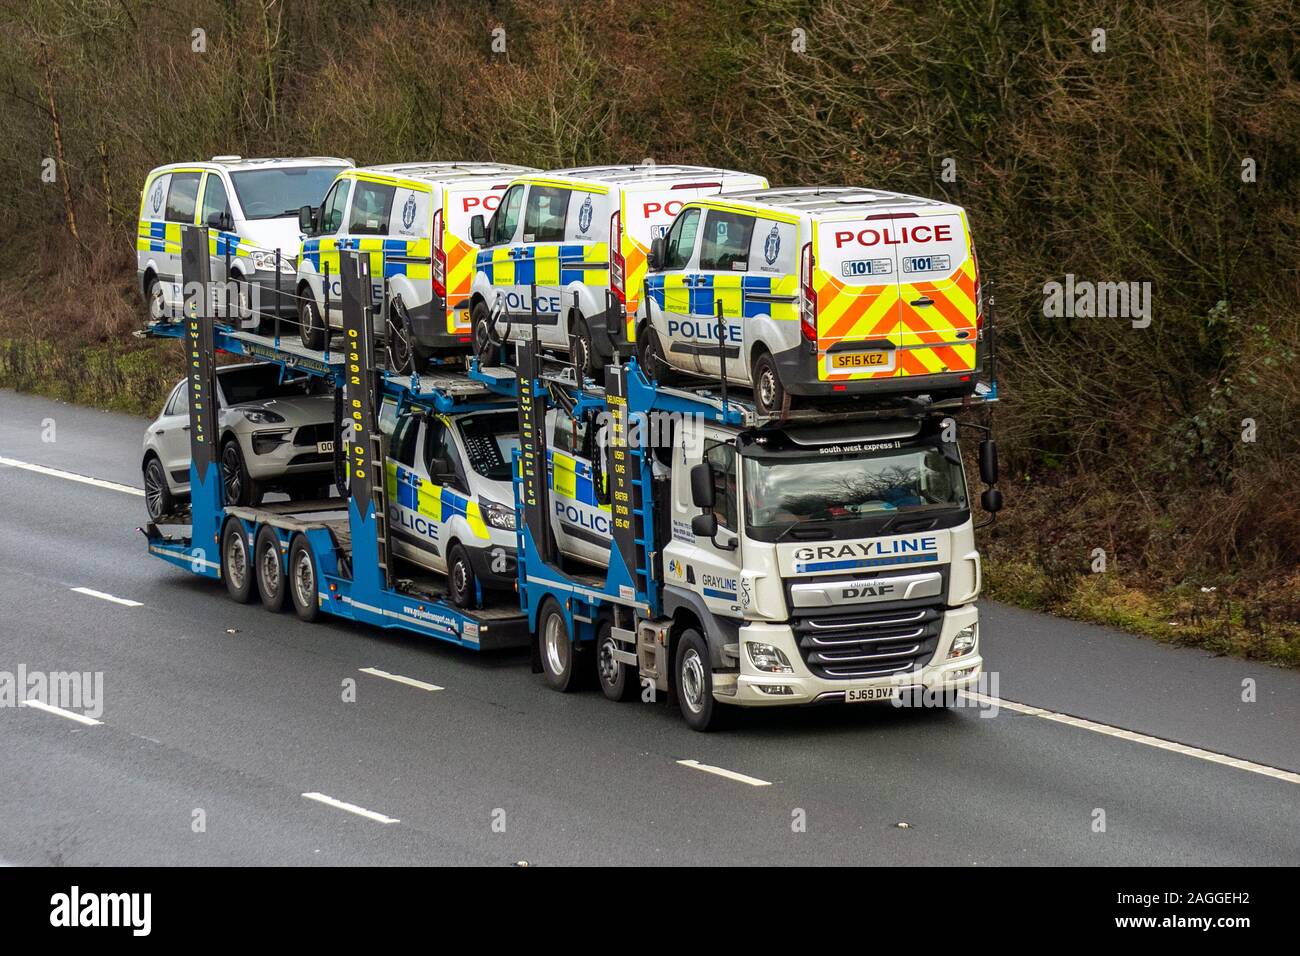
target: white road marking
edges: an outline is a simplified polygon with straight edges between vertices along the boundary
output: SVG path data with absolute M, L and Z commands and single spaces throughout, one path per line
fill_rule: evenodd
M 0 465 L 9 466 L 26 470 L 36 473 L 65 479 L 137 496 L 143 497 L 145 492 L 141 489 L 111 481 L 100 479 L 0 456 Z
M 722 768 L 704 764 L 692 759 L 678 760 L 677 763 L 684 766 L 699 770 L 756 787 L 770 786 L 771 782 Z
M 84 587 L 73 587 L 72 591 L 78 593 L 108 601 L 129 607 L 139 607 L 144 605 L 140 602 L 119 597 L 103 592 Z
M 361 672 L 427 691 L 439 691 L 445 689 L 440 686 L 404 676 L 393 674 L 373 667 L 359 668 Z
M 102 725 L 101 721 L 51 705 L 37 699 L 22 700 L 22 705 L 40 710 L 73 720 L 88 726 Z
M 380 823 L 389 824 L 401 822 L 399 820 L 374 811 L 368 810 L 359 806 L 339 800 L 317 792 L 302 793 L 304 798 L 355 814 Z
M 1112 737 L 1138 743 L 1236 769 L 1259 774 L 1283 781 L 1300 784 L 1300 774 L 1211 751 L 1073 716 L 1000 698 L 994 698 L 975 692 L 963 691 L 964 696 L 979 703 L 996 706 L 1029 716 L 1033 716 Z

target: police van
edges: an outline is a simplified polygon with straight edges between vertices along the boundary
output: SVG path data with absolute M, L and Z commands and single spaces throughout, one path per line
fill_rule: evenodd
M 291 315 L 296 311 L 292 294 L 300 241 L 297 210 L 304 204 L 318 204 L 338 173 L 352 165 L 351 160 L 327 157 L 246 159 L 236 156 L 218 156 L 207 162 L 178 163 L 159 167 L 148 173 L 142 194 L 137 234 L 137 281 L 152 318 L 179 318 L 183 296 L 181 288 L 181 230 L 184 225 L 206 225 L 210 230 L 211 275 L 214 281 L 230 280 L 234 286 L 230 297 L 218 296 L 216 313 L 241 320 L 237 324 L 250 328 L 277 312 Z M 282 295 L 276 302 L 277 261 Z
M 398 414 L 394 401 L 386 399 L 380 410 L 380 428 L 390 436 L 385 471 L 392 550 L 397 556 L 448 578 L 450 600 L 460 608 L 479 607 L 485 591 L 511 590 L 515 585 L 517 539 L 511 470 L 513 453 L 519 446 L 518 414 L 511 405 L 443 415 L 413 406 Z
M 595 372 L 613 355 L 608 316 L 626 306 L 629 323 L 622 336 L 632 336 L 631 319 L 639 304 L 651 240 L 663 235 L 676 213 L 690 200 L 731 190 L 762 189 L 768 182 L 758 175 L 706 167 L 645 164 L 564 169 L 520 177 L 509 186 L 495 214 L 470 219 L 471 236 L 480 247 L 471 294 L 475 353 L 485 362 L 503 337 L 518 342 L 531 335 L 531 286 L 536 285 L 537 337 L 543 345 L 566 352 L 574 340 L 579 363 Z
M 787 413 L 793 396 L 826 397 L 910 393 L 950 397 L 973 392 L 981 366 L 983 309 L 976 255 L 965 210 L 955 205 L 903 194 L 841 186 L 747 191 L 686 202 L 664 237 L 651 246 L 647 303 L 639 316 L 636 336 L 643 366 L 658 376 L 669 370 L 715 380 L 725 371 L 728 381 L 752 386 L 759 411 L 767 416 Z
M 388 336 L 394 365 L 401 371 L 424 370 L 430 357 L 450 351 L 465 351 L 471 343 L 469 296 L 477 246 L 468 238 L 470 217 L 494 211 L 509 182 L 531 168 L 493 163 L 438 162 L 383 165 L 346 170 L 338 176 L 322 203 L 300 209 L 300 228 L 305 235 L 296 280 L 301 338 L 304 346 L 319 351 L 325 344 L 326 299 L 330 329 L 342 328 L 341 286 L 338 277 L 340 250 L 369 251 L 377 332 Z M 387 313 L 383 310 L 384 278 L 388 289 Z M 391 330 L 379 326 L 385 313 Z M 325 293 L 325 276 L 329 275 L 329 297 Z

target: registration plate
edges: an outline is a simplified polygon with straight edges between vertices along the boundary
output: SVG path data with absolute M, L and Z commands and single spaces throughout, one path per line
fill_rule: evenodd
M 845 703 L 885 701 L 898 698 L 900 694 L 900 688 L 896 686 L 879 686 L 851 689 L 847 690 L 845 696 Z
M 882 370 L 892 367 L 892 352 L 883 350 L 878 351 L 834 353 L 830 357 L 832 370 L 847 370 L 870 369 Z
M 334 449 L 334 441 L 323 441 L 317 443 L 317 449 L 318 453 L 333 453 Z

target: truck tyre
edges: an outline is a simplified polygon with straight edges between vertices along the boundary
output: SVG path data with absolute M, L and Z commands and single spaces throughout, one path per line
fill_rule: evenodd
M 790 410 L 791 396 L 781 383 L 775 361 L 769 352 L 761 350 L 754 363 L 751 375 L 756 406 L 761 415 L 781 419 L 786 417 Z
M 481 367 L 487 368 L 496 367 L 500 364 L 500 344 L 494 332 L 491 314 L 486 302 L 480 300 L 474 304 L 471 312 L 472 326 L 473 352 Z
M 687 723 L 693 730 L 705 732 L 717 726 L 720 706 L 714 701 L 709 649 L 703 636 L 692 627 L 682 632 L 677 645 L 675 657 L 675 690 L 681 712 Z
M 326 337 L 325 325 L 322 320 L 314 298 L 309 287 L 303 286 L 299 291 L 299 330 L 300 338 L 304 348 L 315 351 L 319 351 L 323 349 Z
M 459 541 L 452 545 L 448 553 L 448 578 L 450 595 L 453 605 L 464 610 L 477 606 L 477 593 L 476 578 L 466 549 Z
M 538 619 L 538 640 L 543 672 L 546 682 L 552 689 L 565 693 L 579 689 L 581 659 L 560 606 L 552 599 L 547 599 L 541 609 Z
M 284 555 L 279 539 L 273 528 L 265 524 L 257 534 L 254 550 L 254 565 L 256 569 L 256 580 L 262 604 L 266 610 L 277 613 L 284 609 L 286 594 L 286 577 L 284 571 Z
M 305 536 L 298 533 L 291 542 L 288 566 L 288 589 L 297 617 L 306 622 L 313 622 L 319 617 L 319 610 L 317 573 L 312 550 Z
M 160 460 L 152 454 L 146 459 L 143 470 L 143 479 L 147 510 L 150 519 L 154 521 L 173 512 L 176 502 L 168 487 L 165 470 Z
M 635 697 L 639 685 L 637 669 L 616 660 L 612 652 L 621 646 L 612 636 L 612 623 L 607 619 L 603 619 L 598 623 L 595 644 L 596 667 L 598 682 L 602 692 L 610 701 L 626 701 Z
M 228 592 L 231 598 L 241 604 L 249 603 L 254 595 L 253 574 L 254 570 L 247 537 L 239 520 L 234 519 L 227 522 L 222 534 L 221 557 L 221 572 Z
M 242 506 L 257 507 L 261 502 L 264 492 L 260 483 L 249 476 L 238 440 L 230 437 L 224 444 L 221 451 L 221 467 L 223 486 L 223 501 L 228 506 Z

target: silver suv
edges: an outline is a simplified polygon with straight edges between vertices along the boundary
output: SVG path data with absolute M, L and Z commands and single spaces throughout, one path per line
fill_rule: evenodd
M 334 400 L 328 383 L 316 378 L 289 374 L 282 382 L 279 366 L 268 364 L 243 364 L 221 367 L 216 375 L 220 394 L 219 451 L 225 501 L 229 505 L 257 505 L 268 490 L 283 491 L 296 501 L 328 497 L 334 473 Z M 189 410 L 185 379 L 175 385 L 158 418 L 148 427 L 144 436 L 142 465 L 147 509 L 154 521 L 175 511 L 178 499 L 188 498 L 190 471 Z

